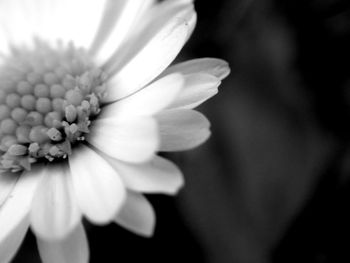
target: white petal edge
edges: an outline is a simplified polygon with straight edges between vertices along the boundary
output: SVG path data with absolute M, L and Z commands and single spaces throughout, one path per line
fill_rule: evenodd
M 155 156 L 154 159 L 146 163 L 134 164 L 122 162 L 112 158 L 106 157 L 107 161 L 117 170 L 124 182 L 127 188 L 137 192 L 150 193 L 159 193 L 173 195 L 177 193 L 184 184 L 184 178 L 179 168 L 175 164 L 168 160 L 159 156 Z
M 34 168 L 32 171 L 26 172 L 21 175 L 9 197 L 4 204 L 0 207 L 0 244 L 14 231 L 22 221 L 26 217 L 27 217 L 31 208 L 32 200 L 35 192 L 39 183 L 43 176 L 43 171 L 38 171 Z
M 37 242 L 39 253 L 43 263 L 89 263 L 89 250 L 87 238 L 82 224 L 79 224 L 73 231 L 71 234 L 64 239 L 60 241 L 51 241 L 43 240 L 37 237 Z
M 101 151 L 114 158 L 129 162 L 144 162 L 151 159 L 158 149 L 159 143 L 159 135 L 157 123 L 153 117 L 131 117 L 127 119 L 120 120 L 112 118 L 99 119 L 94 122 L 87 140 L 88 142 Z
M 175 110 L 168 110 L 156 115 L 156 119 L 158 120 L 161 139 L 160 146 L 160 151 L 180 151 L 192 149 L 199 146 L 203 143 L 209 138 L 210 134 L 210 124 L 206 117 L 202 114 L 196 111 L 192 110 L 180 109 Z
M 169 74 L 176 73 L 180 73 L 186 75 L 198 73 L 202 73 L 212 75 L 216 77 L 221 80 L 222 80 L 228 76 L 230 72 L 230 68 L 227 62 L 223 60 L 215 58 L 201 58 L 197 59 L 190 60 L 173 65 L 166 69 L 160 76 L 161 77 Z
M 81 213 L 77 205 L 74 194 L 70 175 L 69 175 L 66 167 L 51 165 L 47 171 L 48 176 L 44 177 L 40 183 L 34 196 L 30 217 L 32 230 L 34 231 L 36 235 L 45 240 L 53 240 L 62 239 L 68 235 L 76 226 L 81 221 Z
M 24 217 L 16 226 L 17 227 L 13 229 L 11 233 L 6 236 L 6 238 L 2 239 L 0 249 L 0 262 L 10 262 L 12 258 L 16 255 L 16 253 L 20 247 L 22 242 L 24 239 L 26 234 L 29 227 L 29 222 L 28 217 Z
M 106 66 L 106 70 L 115 75 L 110 78 L 111 83 L 108 90 L 108 96 L 105 100 L 114 101 L 123 98 L 142 88 L 159 75 L 175 58 L 185 43 L 190 32 L 194 26 L 192 20 L 196 14 L 192 9 L 188 9 L 175 16 L 171 21 L 161 27 L 160 32 L 157 27 L 155 30 L 145 30 L 145 36 L 141 36 L 140 39 L 136 39 L 138 47 L 133 48 L 130 53 L 133 55 L 127 56 L 126 63 L 119 63 L 118 66 Z M 158 20 L 157 23 L 161 24 Z
M 116 1 L 112 0 L 108 0 L 104 10 L 104 14 L 90 51 L 97 59 L 101 63 L 105 63 L 118 49 L 125 40 L 136 22 L 143 22 L 138 20 L 142 14 L 148 10 L 155 2 L 155 0 L 144 0 L 140 1 L 120 0 Z
M 114 221 L 119 225 L 136 234 L 147 237 L 151 237 L 154 232 L 156 218 L 155 213 L 153 208 L 147 199 L 141 194 L 129 191 L 128 190 L 126 201 L 122 208 L 116 216 Z
M 125 199 L 125 188 L 121 179 L 113 168 L 109 164 L 109 163 L 93 150 L 86 146 L 83 145 L 72 154 L 69 158 L 69 163 L 74 191 L 78 205 L 85 216 L 91 221 L 97 224 L 105 224 L 110 222 L 121 207 Z
M 218 93 L 218 88 L 221 82 L 218 78 L 212 75 L 200 73 L 195 74 L 185 75 L 185 88 L 182 89 L 178 96 L 168 108 L 169 109 L 190 109 L 194 108 L 198 106 L 204 102 Z
M 171 74 L 153 83 L 132 95 L 119 101 L 115 102 L 104 107 L 102 114 L 99 118 L 105 118 L 122 119 L 128 118 L 131 116 L 150 116 L 164 109 L 172 103 L 177 98 L 184 86 L 185 80 L 183 76 L 179 74 Z

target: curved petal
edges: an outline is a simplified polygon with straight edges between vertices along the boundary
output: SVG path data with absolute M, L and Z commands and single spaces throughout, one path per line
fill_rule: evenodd
M 32 199 L 36 190 L 38 184 L 42 178 L 43 172 L 39 172 L 34 169 L 32 171 L 22 174 L 16 184 L 10 196 L 0 209 L 0 244 L 12 234 L 15 230 L 21 223 L 28 214 L 31 208 Z
M 1 242 L 0 245 L 0 262 L 10 262 L 12 258 L 13 258 L 20 247 L 21 244 L 27 232 L 29 226 L 29 222 L 28 217 L 23 217 L 17 225 Z
M 81 214 L 77 205 L 76 202 L 72 187 L 71 179 L 66 170 L 66 167 L 58 166 L 54 166 L 50 165 L 49 176 L 44 177 L 39 185 L 35 195 L 34 195 L 32 207 L 30 215 L 32 229 L 40 238 L 48 240 L 61 239 L 68 235 L 77 225 L 81 218 Z
M 94 151 L 86 146 L 82 145 L 80 149 L 74 153 L 69 158 L 69 162 L 73 186 L 77 202 L 81 210 L 86 216 L 90 220 L 95 223 L 102 224 L 110 222 L 115 214 L 116 214 L 124 202 L 125 198 L 125 189 L 122 181 L 115 170 L 99 155 Z
M 180 11 L 175 12 L 161 19 L 154 18 L 148 27 L 144 29 L 137 38 L 130 40 L 133 45 L 127 43 L 130 47 L 123 47 L 124 54 L 116 54 L 105 67 L 105 70 L 114 76 L 111 77 L 111 85 L 109 85 L 107 101 L 114 101 L 127 96 L 142 88 L 160 74 L 175 58 L 185 43 L 194 25 L 193 19 L 196 15 L 191 5 L 189 7 Z
M 179 108 L 187 109 L 191 109 L 196 107 L 213 96 L 218 93 L 218 86 L 222 83 L 218 78 L 208 74 L 204 74 L 198 73 L 200 74 L 191 74 L 185 76 L 185 88 L 181 90 L 178 96 L 168 108 L 171 109 L 181 109 Z
M 121 226 L 137 234 L 142 236 L 149 237 L 153 235 L 154 231 L 156 218 L 153 208 L 147 199 L 142 195 L 134 192 L 128 191 L 126 201 L 122 208 L 116 216 L 114 221 Z
M 152 158 L 157 150 L 159 145 L 159 139 L 158 128 L 155 119 L 148 117 L 133 117 L 129 119 L 120 120 L 112 118 L 99 119 L 94 122 L 94 126 L 91 128 L 91 132 L 87 138 L 88 142 L 90 143 L 101 151 L 113 157 L 124 161 L 133 162 L 143 162 Z
M 38 238 L 37 241 L 40 256 L 43 262 L 44 263 L 89 263 L 89 250 L 87 238 L 82 224 L 79 224 L 70 235 L 66 237 L 66 239 L 59 241 L 49 241 Z
M 127 35 L 131 32 L 133 26 L 144 12 L 150 8 L 154 4 L 155 0 L 130 1 L 131 0 L 108 0 L 104 10 L 104 14 L 90 51 L 94 54 L 101 63 L 105 63 L 126 39 Z
M 146 163 L 134 164 L 127 163 L 119 161 L 115 159 L 106 157 L 109 163 L 118 171 L 124 182 L 127 188 L 137 192 L 150 193 L 176 194 L 181 187 L 183 186 L 184 182 L 183 176 L 181 172 L 175 164 L 170 161 L 159 156 L 155 156 L 154 159 Z
M 166 69 L 160 76 L 165 76 L 169 74 L 176 73 L 180 73 L 184 75 L 188 75 L 198 73 L 208 74 L 214 76 L 219 79 L 222 80 L 228 76 L 230 72 L 229 66 L 227 62 L 223 60 L 215 58 L 198 58 L 200 59 L 195 59 L 176 64 Z
M 0 207 L 4 204 L 15 186 L 19 178 L 19 174 L 15 174 L 10 172 L 6 173 L 0 173 Z
M 210 134 L 210 124 L 206 117 L 200 113 L 196 111 L 190 110 L 166 110 L 156 116 L 156 117 L 159 122 L 159 126 L 161 139 L 160 151 L 179 151 L 188 150 L 196 147 L 205 142 L 209 138 Z
M 115 119 L 119 119 L 128 118 L 131 116 L 150 116 L 164 109 L 172 103 L 179 94 L 183 87 L 185 82 L 183 76 L 179 74 L 171 74 L 153 83 L 136 93 L 126 98 L 108 105 L 109 106 L 104 107 L 103 112 L 100 118 L 106 118 L 110 117 Z

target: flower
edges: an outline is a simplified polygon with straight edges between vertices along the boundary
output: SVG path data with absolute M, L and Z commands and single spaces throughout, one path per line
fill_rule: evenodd
M 191 0 L 169 0 L 158 3 L 153 0 L 132 1 L 128 0 L 76 0 L 72 1 L 56 0 L 31 1 L 27 0 L 5 0 L 0 2 L 0 177 L 0 262 L 8 262 L 15 254 L 30 226 L 37 238 L 38 248 L 43 262 L 87 262 L 89 257 L 88 245 L 81 219 L 85 217 L 93 223 L 101 225 L 114 222 L 140 235 L 151 236 L 154 230 L 155 218 L 153 209 L 142 193 L 175 194 L 183 184 L 183 177 L 175 164 L 159 156 L 158 152 L 179 151 L 191 149 L 203 143 L 210 136 L 209 123 L 203 115 L 192 109 L 217 93 L 220 81 L 229 74 L 228 64 L 220 59 L 206 58 L 192 60 L 168 67 L 175 58 L 193 31 L 197 17 Z

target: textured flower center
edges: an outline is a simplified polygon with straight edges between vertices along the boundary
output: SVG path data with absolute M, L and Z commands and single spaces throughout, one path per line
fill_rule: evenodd
M 85 134 L 89 132 L 89 126 L 100 110 L 100 100 L 105 94 L 105 74 L 90 61 L 89 56 L 85 50 L 75 48 L 73 45 L 66 46 L 60 45 L 54 48 L 40 41 L 36 41 L 35 47 L 31 49 L 13 49 L 11 56 L 5 57 L 5 62 L 0 68 L 0 171 L 8 171 L 15 172 L 23 170 L 30 170 L 31 164 L 40 160 L 52 161 L 58 159 L 66 158 L 71 152 L 72 146 L 77 142 L 85 139 Z

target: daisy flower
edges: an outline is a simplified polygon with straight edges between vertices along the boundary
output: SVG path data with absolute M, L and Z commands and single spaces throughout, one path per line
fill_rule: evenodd
M 168 67 L 175 58 L 192 33 L 196 22 L 196 13 L 191 0 L 169 0 L 161 2 L 148 0 L 1 0 L 0 5 L 0 225 L 0 262 L 9 262 L 17 251 L 29 227 L 36 236 L 40 256 L 43 262 L 88 262 L 89 256 L 88 242 L 81 221 L 83 217 L 95 224 L 102 225 L 113 222 L 135 233 L 145 236 L 152 236 L 155 223 L 155 213 L 143 193 L 175 194 L 183 184 L 183 177 L 176 165 L 160 156 L 158 152 L 179 151 L 191 149 L 203 143 L 210 135 L 208 120 L 194 108 L 217 93 L 220 81 L 230 73 L 227 63 L 219 59 L 207 58 L 191 60 Z

